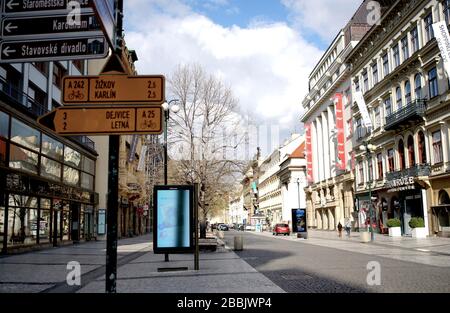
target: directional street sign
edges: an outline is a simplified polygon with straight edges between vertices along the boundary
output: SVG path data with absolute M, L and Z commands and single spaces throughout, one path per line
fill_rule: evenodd
M 100 107 L 59 107 L 51 112 L 39 118 L 38 123 L 61 135 L 110 135 L 133 134 L 162 134 L 162 107 L 158 106 L 132 107 L 134 106 L 108 107 Z
M 0 63 L 48 61 L 58 61 L 82 59 L 97 59 L 106 57 L 109 49 L 110 33 L 105 32 L 98 18 L 98 13 L 94 6 L 94 0 L 2 0 L 1 4 L 0 57 Z
M 99 58 L 105 58 L 108 53 L 108 46 L 103 36 L 71 39 L 39 40 L 13 41 L 3 41 L 0 46 L 0 62 L 22 62 L 43 61 L 66 60 L 80 59 Z
M 82 32 L 85 37 L 87 32 L 96 32 L 101 36 L 101 28 L 94 13 L 85 13 L 80 15 L 79 23 L 70 25 L 67 18 L 67 15 L 50 15 L 33 17 L 35 16 L 17 17 L 11 18 L 7 17 L 3 19 L 2 26 L 2 37 L 10 39 L 18 39 L 17 36 L 40 35 L 38 34 L 46 35 L 47 38 L 56 37 L 61 37 L 61 34 L 65 34 L 70 33 L 73 37 L 73 33 Z
M 32 12 L 45 11 L 66 10 L 71 9 L 70 4 L 71 0 L 9 0 L 4 0 L 2 9 L 4 13 L 21 13 Z M 81 8 L 87 8 L 91 6 L 91 0 L 78 0 Z
M 63 79 L 63 97 L 62 102 L 65 104 L 162 104 L 165 100 L 165 78 L 161 75 L 154 75 L 150 76 L 144 75 L 133 76 L 123 75 L 102 75 L 100 76 L 68 76 Z

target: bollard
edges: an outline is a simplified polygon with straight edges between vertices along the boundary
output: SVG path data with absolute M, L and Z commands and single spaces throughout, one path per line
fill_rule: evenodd
M 225 238 L 224 237 L 224 232 L 222 231 L 218 231 L 218 237 L 221 239 Z
M 234 250 L 237 251 L 242 251 L 243 249 L 243 236 L 235 236 L 234 239 Z

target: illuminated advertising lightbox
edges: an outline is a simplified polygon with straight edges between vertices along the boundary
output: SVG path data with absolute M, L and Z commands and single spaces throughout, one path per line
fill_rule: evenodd
M 302 233 L 307 232 L 306 209 L 292 209 L 292 228 L 293 233 Z
M 193 252 L 194 247 L 193 242 L 193 186 L 154 186 L 154 230 L 153 235 L 154 253 L 158 254 L 169 253 L 184 253 Z

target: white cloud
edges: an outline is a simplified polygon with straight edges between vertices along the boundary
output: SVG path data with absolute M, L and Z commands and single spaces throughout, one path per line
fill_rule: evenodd
M 344 27 L 356 11 L 358 7 L 362 4 L 362 0 L 321 0 L 317 1 L 307 0 L 280 0 L 287 8 L 291 10 L 295 25 L 299 29 L 303 32 L 312 31 L 318 34 L 326 42 L 331 42 L 342 28 Z
M 302 100 L 308 90 L 308 75 L 320 57 L 322 52 L 302 38 L 295 30 L 284 23 L 255 23 L 246 28 L 236 27 L 224 27 L 215 23 L 208 18 L 194 12 L 182 2 L 157 0 L 128 0 L 125 9 L 126 42 L 129 47 L 136 50 L 139 60 L 136 64 L 139 74 L 161 74 L 169 76 L 178 64 L 191 63 L 199 63 L 209 72 L 219 75 L 233 90 L 239 101 L 241 112 L 250 113 L 258 120 L 278 124 L 288 130 L 298 127 Z

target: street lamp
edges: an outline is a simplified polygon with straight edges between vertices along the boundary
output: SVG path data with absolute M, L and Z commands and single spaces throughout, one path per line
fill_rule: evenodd
M 372 175 L 374 174 L 369 172 L 369 224 L 369 230 L 371 234 L 371 240 L 373 243 L 374 239 L 374 233 L 372 221 L 372 214 L 373 216 L 372 207 Z M 376 150 L 376 146 L 373 145 L 368 143 L 369 142 L 365 142 L 359 147 L 361 151 L 365 152 L 366 157 L 368 161 L 368 167 L 370 171 L 370 164 L 372 156 L 372 153 Z
M 168 141 L 167 137 L 168 129 L 168 123 L 170 115 L 170 111 L 171 111 L 175 114 L 179 112 L 180 108 L 176 103 L 172 105 L 170 105 L 174 102 L 178 102 L 180 100 L 176 99 L 174 99 L 167 102 L 169 103 L 165 102 L 161 105 L 164 111 L 165 122 L 164 131 L 164 184 L 167 185 L 168 183 L 168 165 L 167 161 L 168 157 Z

